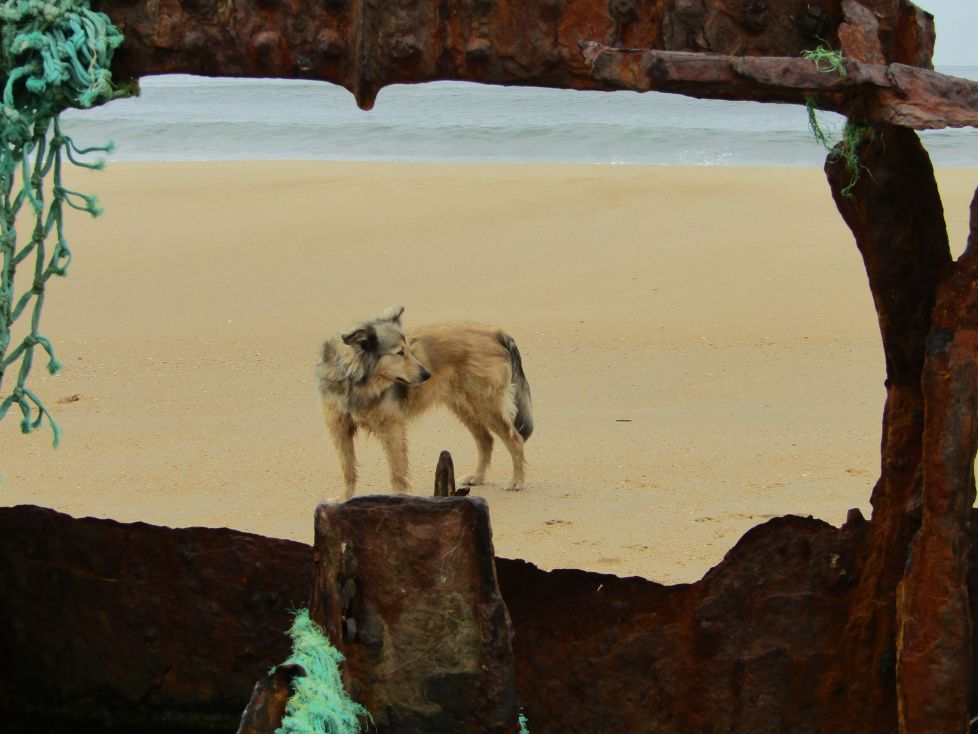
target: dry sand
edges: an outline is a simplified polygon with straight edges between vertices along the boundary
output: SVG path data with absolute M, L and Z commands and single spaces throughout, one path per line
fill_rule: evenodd
M 528 444 L 529 486 L 521 493 L 504 492 L 510 462 L 498 446 L 489 485 L 476 489 L 489 502 L 497 554 L 528 559 L 545 568 L 576 567 L 667 582 L 694 581 L 718 561 L 747 529 L 782 513 L 812 515 L 838 525 L 852 506 L 865 511 L 877 472 L 884 365 L 873 308 L 859 256 L 819 170 L 596 166 L 347 164 L 305 163 L 113 164 L 103 174 L 75 174 L 78 188 L 98 193 L 107 213 L 95 222 L 73 216 L 68 233 L 76 256 L 70 277 L 53 285 L 43 321 L 66 368 L 52 379 L 38 366 L 32 380 L 65 429 L 62 447 L 52 451 L 49 431 L 22 437 L 16 415 L 0 423 L 0 503 L 37 503 L 70 513 L 178 526 L 224 526 L 310 542 L 315 504 L 338 493 L 340 472 L 321 419 L 312 372 L 322 337 L 394 304 L 404 304 L 408 323 L 463 319 L 500 324 L 518 340 L 533 391 L 536 431 Z M 469 471 L 475 453 L 468 434 L 444 412 L 424 417 L 411 433 L 415 494 L 428 494 L 439 450 L 450 449 L 460 473 Z M 954 251 L 964 246 L 970 197 L 978 170 L 939 171 Z M 368 439 L 360 443 L 361 494 L 385 490 L 386 468 L 379 445 Z

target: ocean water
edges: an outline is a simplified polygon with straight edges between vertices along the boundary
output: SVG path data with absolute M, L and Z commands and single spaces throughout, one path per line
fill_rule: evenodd
M 591 92 L 522 87 L 496 87 L 457 82 L 394 86 L 382 90 L 372 111 L 359 111 L 347 90 L 326 83 L 292 80 L 209 78 L 175 75 L 144 78 L 139 98 L 118 100 L 90 111 L 72 111 L 64 116 L 66 130 L 82 145 L 116 144 L 110 161 L 228 160 L 330 160 L 424 162 L 554 162 L 610 164 L 785 166 L 821 166 L 826 153 L 811 135 L 804 106 L 699 100 L 661 93 Z M 922 137 L 936 165 L 978 167 L 978 129 L 966 129 L 923 132 Z M 978 67 L 949 67 L 940 71 L 978 81 Z M 821 113 L 823 128 L 840 133 L 843 122 L 837 114 Z

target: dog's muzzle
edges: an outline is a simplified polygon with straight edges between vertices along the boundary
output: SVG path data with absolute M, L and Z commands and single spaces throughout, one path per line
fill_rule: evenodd
M 422 369 L 417 380 L 413 381 L 409 381 L 405 379 L 400 377 L 396 378 L 396 382 L 406 385 L 417 385 L 421 384 L 425 382 L 431 377 L 431 373 L 427 369 Z

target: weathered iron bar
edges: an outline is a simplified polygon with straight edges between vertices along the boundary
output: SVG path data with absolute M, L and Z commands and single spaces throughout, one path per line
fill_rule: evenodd
M 794 57 L 821 43 L 837 44 L 835 30 L 842 18 L 840 0 L 788 0 L 775 10 L 745 8 L 739 16 L 731 14 L 724 0 L 702 0 L 694 4 L 663 0 L 533 0 L 160 0 L 93 0 L 93 7 L 107 13 L 126 37 L 112 66 L 119 79 L 165 73 L 319 79 L 340 84 L 352 92 L 361 108 L 370 109 L 381 86 L 449 79 L 491 83 L 586 89 L 612 88 L 593 78 L 580 52 L 580 41 L 591 40 L 614 46 Z
M 694 96 L 801 103 L 813 92 L 823 108 L 855 112 L 870 120 L 918 128 L 976 124 L 977 85 L 929 71 L 934 34 L 932 18 L 906 0 L 786 0 L 774 7 L 762 2 L 731 3 L 720 0 L 639 2 L 635 0 L 399 0 L 391 3 L 373 0 L 94 0 L 94 7 L 107 13 L 126 36 L 112 67 L 118 80 L 162 73 L 315 79 L 337 83 L 351 91 L 362 108 L 369 109 L 383 85 L 441 80 L 464 80 L 492 84 L 604 90 L 627 89 L 671 91 Z M 801 53 L 823 45 L 844 50 L 850 75 L 845 82 L 817 71 Z
M 857 117 L 862 120 L 918 129 L 978 126 L 978 83 L 903 64 L 877 65 L 843 59 L 844 75 L 833 71 L 819 71 L 810 59 L 783 57 L 749 57 L 700 53 L 611 48 L 587 41 L 582 46 L 583 56 L 597 79 L 621 89 L 677 93 L 699 98 L 805 104 L 811 97 L 819 108 Z

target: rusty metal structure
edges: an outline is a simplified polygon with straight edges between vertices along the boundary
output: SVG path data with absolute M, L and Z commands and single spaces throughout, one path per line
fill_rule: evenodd
M 841 160 L 830 153 L 825 172 L 839 211 L 853 233 L 864 262 L 879 319 L 887 369 L 880 477 L 871 495 L 874 512 L 855 551 L 859 573 L 847 595 L 846 616 L 833 643 L 834 656 L 815 693 L 826 716 L 839 718 L 810 731 L 919 732 L 967 732 L 974 699 L 976 664 L 969 580 L 978 421 L 978 196 L 972 207 L 971 237 L 963 257 L 953 261 L 932 164 L 914 129 L 978 125 L 978 84 L 937 74 L 930 63 L 935 39 L 933 18 L 906 0 L 348 0 L 94 0 L 93 7 L 108 14 L 126 37 L 113 70 L 117 80 L 164 73 L 318 79 L 342 85 L 368 110 L 384 85 L 451 79 L 496 84 L 603 90 L 665 91 L 700 97 L 805 104 L 840 112 L 871 131 L 858 150 L 860 163 L 869 173 L 844 194 L 852 180 Z M 845 75 L 821 72 L 801 54 L 820 45 L 843 52 Z
M 653 0 L 322 0 L 96 0 L 92 6 L 107 13 L 127 38 L 113 67 L 116 79 L 166 73 L 314 79 L 337 83 L 352 92 L 361 108 L 370 109 L 383 85 L 451 79 L 502 85 L 528 85 L 574 89 L 664 91 L 711 98 L 802 103 L 812 94 L 820 106 L 864 119 L 922 129 L 978 124 L 978 91 L 976 85 L 933 73 L 931 62 L 934 40 L 933 18 L 905 0 Z M 842 51 L 848 75 L 843 79 L 818 72 L 801 54 L 821 45 Z

